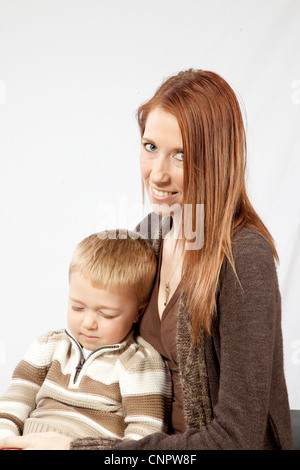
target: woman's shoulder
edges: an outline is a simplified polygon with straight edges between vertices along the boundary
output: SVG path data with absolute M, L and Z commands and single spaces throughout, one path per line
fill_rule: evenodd
M 241 279 L 248 279 L 253 278 L 262 280 L 267 278 L 271 280 L 277 279 L 277 274 L 275 260 L 272 247 L 268 241 L 261 235 L 257 232 L 249 228 L 243 228 L 234 235 L 232 242 L 232 252 L 234 264 L 234 268 L 238 277 Z M 235 277 L 230 262 L 226 259 L 222 269 L 223 274 L 232 275 Z
M 262 235 L 250 228 L 245 227 L 240 230 L 233 236 L 232 243 L 232 247 L 233 257 L 236 258 L 244 255 L 245 256 L 249 255 L 254 257 L 263 256 L 269 258 L 274 258 L 272 248 L 270 244 Z
M 170 231 L 172 223 L 172 219 L 169 217 L 163 217 L 159 215 L 154 212 L 151 212 L 136 226 L 134 230 L 149 241 L 158 257 L 162 240 L 165 238 L 166 234 Z
M 134 230 L 138 233 L 142 235 L 144 237 L 150 240 L 153 238 L 154 233 L 158 230 L 159 226 L 160 220 L 159 216 L 153 212 L 152 212 L 148 214 L 137 224 L 137 225 Z
M 243 228 L 235 235 L 232 247 L 233 265 L 226 256 L 220 272 L 218 290 L 218 306 L 220 314 L 224 318 L 228 315 L 236 321 L 238 319 L 243 321 L 246 318 L 256 319 L 260 325 L 263 318 L 266 325 L 275 318 L 270 312 L 273 311 L 275 316 L 280 313 L 280 294 L 277 275 L 277 271 L 274 257 L 272 247 L 264 237 L 255 231 L 248 228 Z
M 141 235 L 151 241 L 157 240 L 163 238 L 170 230 L 172 223 L 172 218 L 167 216 L 163 217 L 154 212 L 151 212 L 138 223 L 134 230 Z

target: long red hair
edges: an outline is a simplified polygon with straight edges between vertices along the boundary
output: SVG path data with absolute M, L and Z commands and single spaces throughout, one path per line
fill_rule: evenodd
M 184 197 L 183 204 L 192 204 L 192 208 L 199 204 L 204 204 L 204 244 L 201 250 L 186 250 L 184 256 L 184 267 L 183 290 L 192 320 L 194 340 L 196 341 L 202 328 L 210 334 L 212 318 L 216 310 L 216 295 L 220 270 L 226 256 L 235 271 L 232 253 L 232 237 L 237 231 L 246 226 L 261 234 L 269 243 L 273 249 L 274 257 L 278 260 L 277 254 L 272 237 L 252 206 L 246 193 L 245 176 L 247 148 L 243 118 L 238 100 L 233 90 L 223 78 L 214 72 L 190 69 L 168 79 L 160 86 L 152 98 L 140 107 L 137 114 L 141 135 L 143 135 L 148 115 L 156 107 L 160 107 L 176 117 L 182 134 L 184 159 Z

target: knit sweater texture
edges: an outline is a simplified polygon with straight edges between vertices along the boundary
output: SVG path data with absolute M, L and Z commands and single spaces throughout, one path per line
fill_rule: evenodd
M 120 439 L 139 439 L 149 434 L 166 430 L 171 396 L 171 381 L 167 366 L 154 348 L 140 337 L 131 332 L 122 343 L 110 346 L 103 346 L 94 351 L 85 359 L 80 345 L 66 330 L 60 330 L 45 334 L 34 342 L 23 359 L 15 369 L 10 387 L 0 401 L 0 437 L 38 432 L 55 431 L 75 439 L 86 437 Z
M 192 330 L 189 313 L 185 306 L 183 292 L 178 315 L 177 334 L 177 348 L 183 395 L 184 414 L 187 430 L 181 434 L 156 433 L 134 442 L 117 442 L 111 439 L 80 439 L 72 442 L 70 449 L 156 450 L 251 450 L 292 449 L 291 425 L 288 398 L 284 372 L 281 321 L 281 303 L 275 263 L 271 247 L 260 235 L 247 228 L 243 228 L 233 238 L 233 254 L 237 278 L 229 262 L 225 259 L 221 269 L 216 300 L 217 308 L 211 335 L 203 334 L 203 338 L 196 347 L 192 346 L 191 336 Z M 162 238 L 170 229 L 170 221 L 159 217 L 152 213 L 136 228 L 150 240 L 158 254 Z

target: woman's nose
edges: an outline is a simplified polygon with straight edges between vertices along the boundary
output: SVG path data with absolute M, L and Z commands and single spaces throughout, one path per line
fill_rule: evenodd
M 152 183 L 156 183 L 156 184 L 168 182 L 170 178 L 169 165 L 168 159 L 162 155 L 163 156 L 159 156 L 153 160 L 152 168 L 151 172 L 151 176 L 150 178 Z

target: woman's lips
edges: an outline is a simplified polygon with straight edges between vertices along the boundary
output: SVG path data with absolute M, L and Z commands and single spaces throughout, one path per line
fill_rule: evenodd
M 166 200 L 178 193 L 174 192 L 161 190 L 159 190 L 150 185 L 151 191 L 151 193 L 154 199 L 159 200 Z

